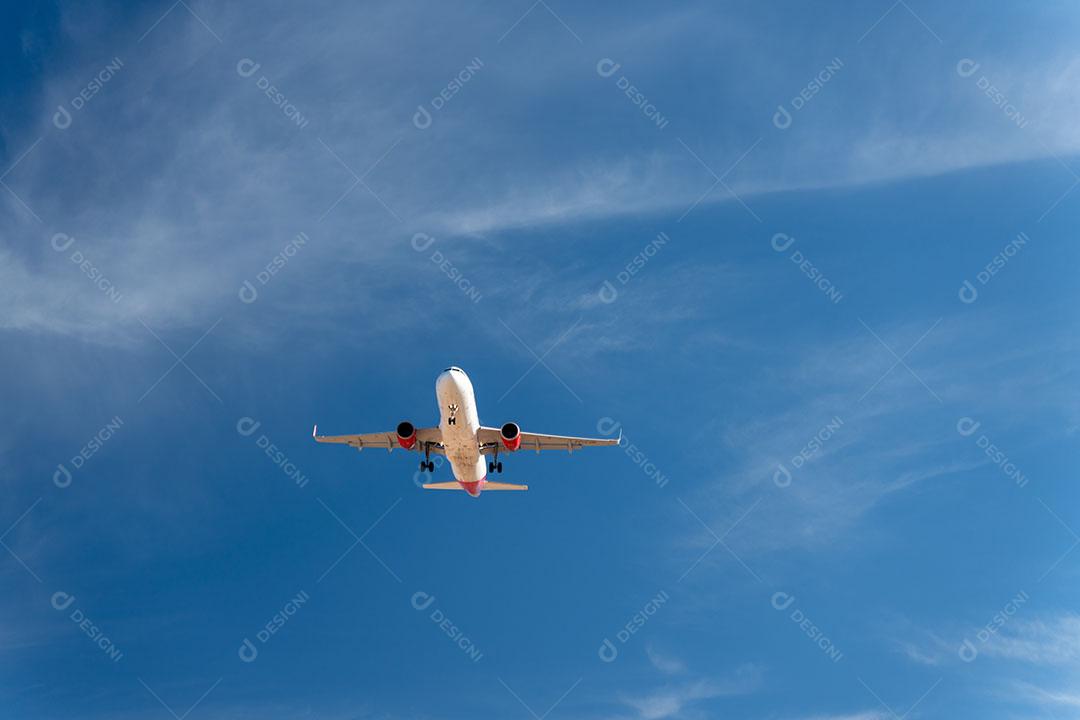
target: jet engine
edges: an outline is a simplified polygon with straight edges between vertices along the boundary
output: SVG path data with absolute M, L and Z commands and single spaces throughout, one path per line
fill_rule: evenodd
M 501 439 L 504 446 L 508 451 L 514 451 L 518 450 L 521 444 L 521 439 L 520 428 L 516 423 L 508 422 L 502 426 L 500 433 Z
M 401 447 L 407 450 L 411 449 L 415 445 L 417 437 L 416 429 L 411 422 L 403 421 L 397 425 L 397 439 Z

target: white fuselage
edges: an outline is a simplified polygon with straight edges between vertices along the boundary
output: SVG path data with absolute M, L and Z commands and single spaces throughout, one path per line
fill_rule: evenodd
M 436 379 L 436 393 L 440 415 L 439 428 L 441 432 L 446 457 L 450 464 L 455 478 L 470 495 L 478 495 L 486 478 L 486 462 L 480 451 L 478 436 L 480 425 L 472 383 L 462 370 L 455 368 L 442 372 Z

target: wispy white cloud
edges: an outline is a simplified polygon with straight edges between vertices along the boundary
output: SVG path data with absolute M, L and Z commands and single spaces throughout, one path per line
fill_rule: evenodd
M 1080 693 L 1076 692 L 1073 686 L 1060 690 L 1050 690 L 1031 683 L 1013 683 L 1011 695 L 1030 702 L 1035 705 L 1040 706 L 1080 708 Z
M 44 221 L 42 227 L 6 192 L 3 201 L 22 225 L 9 225 L 1 301 L 19 310 L 0 319 L 0 328 L 120 338 L 139 317 L 153 324 L 203 325 L 234 303 L 239 284 L 265 266 L 293 233 L 308 231 L 314 244 L 297 263 L 325 270 L 347 263 L 359 279 L 384 260 L 398 258 L 412 231 L 472 236 L 614 216 L 685 211 L 715 180 L 680 141 L 720 175 L 749 147 L 755 147 L 724 181 L 745 198 L 777 191 L 859 184 L 1072 153 L 1080 149 L 1080 131 L 1054 120 L 1076 114 L 1075 88 L 1080 61 L 1071 50 L 1051 47 L 1007 55 L 982 54 L 979 74 L 965 79 L 910 54 L 907 37 L 876 29 L 873 63 L 854 57 L 785 133 L 769 122 L 775 106 L 798 91 L 806 60 L 785 68 L 767 48 L 753 42 L 754 16 L 742 14 L 711 22 L 721 11 L 704 5 L 611 26 L 611 19 L 583 12 L 575 19 L 593 54 L 620 56 L 625 74 L 667 106 L 673 123 L 662 132 L 649 125 L 610 79 L 567 55 L 547 53 L 536 63 L 534 37 L 524 29 L 496 51 L 486 51 L 515 18 L 454 12 L 455 32 L 447 33 L 422 57 L 399 52 L 400 62 L 351 78 L 347 93 L 340 87 L 340 67 L 370 67 L 370 58 L 399 49 L 401 37 L 424 37 L 431 26 L 447 26 L 412 6 L 321 6 L 319 23 L 297 22 L 296 10 L 282 5 L 257 20 L 227 7 L 193 6 L 224 40 L 221 45 L 187 13 L 173 13 L 153 31 L 153 44 L 134 41 L 156 17 L 138 17 L 128 27 L 98 10 L 68 10 L 63 23 L 76 62 L 42 81 L 42 103 L 21 147 L 43 140 L 6 180 Z M 371 307 L 376 318 L 393 302 L 362 281 L 324 290 L 317 311 L 284 281 L 277 285 L 280 321 Z M 123 303 L 107 304 L 85 276 L 42 248 L 57 230 L 78 236 L 99 269 L 125 294 Z M 124 55 L 128 63 L 64 132 L 52 126 L 52 113 L 98 70 L 104 50 Z M 486 65 L 423 132 L 409 122 L 416 107 L 436 95 L 463 64 L 479 53 Z M 693 47 L 705 27 L 723 27 L 740 70 L 694 64 L 671 47 Z M 312 122 L 299 131 L 234 66 L 247 54 Z M 720 92 L 688 106 L 664 94 L 665 79 L 678 72 L 689 82 L 718 83 Z M 1027 128 L 1013 127 L 976 83 L 984 73 L 1031 119 Z M 521 131 L 522 123 L 571 123 L 577 114 L 595 118 L 595 127 L 556 136 Z M 934 124 L 908 112 L 911 96 L 938 107 Z M 849 38 L 846 26 L 821 42 L 822 58 Z M 718 132 L 710 118 L 735 115 L 737 121 Z M 366 179 L 328 212 L 354 180 L 353 171 Z M 702 202 L 731 201 L 721 187 Z M 397 262 L 403 282 L 416 264 Z M 290 43 L 267 44 L 266 38 L 290 37 Z M 292 47 L 320 47 L 315 57 Z M 903 41 L 902 55 L 889 43 Z
M 870 333 L 856 326 L 851 332 L 828 343 L 805 347 L 762 379 L 762 394 L 780 387 L 794 390 L 780 394 L 764 413 L 759 403 L 752 413 L 728 415 L 725 423 L 700 427 L 695 441 L 705 443 L 721 437 L 735 464 L 687 502 L 703 513 L 717 533 L 729 528 L 759 497 L 766 512 L 751 514 L 726 541 L 737 551 L 755 553 L 794 547 L 814 549 L 827 547 L 857 528 L 865 530 L 864 518 L 895 494 L 933 482 L 942 482 L 988 465 L 989 459 L 955 430 L 956 420 L 941 419 L 941 407 L 955 408 L 956 416 L 1005 413 L 1013 424 L 1022 422 L 1017 413 L 1035 396 L 1066 414 L 1074 401 L 1062 382 L 1045 385 L 1046 370 L 1031 365 L 1059 340 L 1051 334 L 1041 340 L 1042 349 L 1027 347 L 1009 360 L 1010 387 L 990 397 L 985 391 L 986 378 L 999 377 L 1002 358 L 991 351 L 1002 328 L 1023 319 L 998 317 L 995 328 L 956 316 L 944 318 L 908 360 L 916 375 L 899 366 L 889 371 L 895 360 Z M 877 330 L 894 343 L 906 348 L 933 323 L 933 319 Z M 694 556 L 713 539 L 700 532 L 689 555 Z M 967 348 L 963 354 L 954 353 L 957 346 Z
M 1080 614 L 1063 614 L 1033 620 L 1017 619 L 1008 623 L 990 637 L 981 650 L 982 655 L 1044 666 L 1069 666 L 1080 668 Z
M 646 652 L 649 660 L 653 667 L 662 673 L 670 675 L 679 674 L 686 671 L 686 665 L 682 660 L 676 657 L 663 654 L 655 649 L 651 644 L 646 646 Z
M 641 695 L 627 696 L 621 701 L 627 706 L 633 709 L 640 720 L 661 720 L 665 718 L 678 717 L 683 710 L 694 703 L 705 700 L 750 694 L 758 690 L 762 683 L 762 671 L 757 666 L 747 665 L 738 669 L 731 677 L 717 680 L 703 679 L 665 686 Z
M 903 638 L 891 640 L 892 645 L 912 663 L 940 668 L 939 672 L 970 672 L 977 662 L 980 671 L 974 676 L 987 685 L 987 693 L 1008 704 L 1052 713 L 1063 708 L 1080 708 L 1080 695 L 1073 691 L 1080 668 L 1080 616 L 1070 612 L 1049 613 L 1030 619 L 1013 616 L 993 628 L 953 628 L 941 632 L 925 630 L 901 619 Z

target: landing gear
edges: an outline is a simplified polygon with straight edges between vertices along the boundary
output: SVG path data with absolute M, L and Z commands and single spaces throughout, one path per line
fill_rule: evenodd
M 502 463 L 498 459 L 498 447 L 496 446 L 494 450 L 493 460 L 488 463 L 488 473 L 502 473 Z
M 434 472 L 435 468 L 433 462 L 429 461 L 420 461 L 420 473 L 425 471 L 430 472 Z

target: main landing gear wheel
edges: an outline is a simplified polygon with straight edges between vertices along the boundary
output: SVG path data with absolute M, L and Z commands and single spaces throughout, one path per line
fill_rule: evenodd
M 420 471 L 434 472 L 435 468 L 433 462 L 429 461 L 420 461 Z
M 496 463 L 496 472 L 501 474 L 503 470 L 503 465 L 501 461 Z

